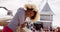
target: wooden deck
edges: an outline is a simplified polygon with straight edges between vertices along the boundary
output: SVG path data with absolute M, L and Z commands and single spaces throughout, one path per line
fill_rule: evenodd
M 6 22 L 12 19 L 8 18 L 10 19 L 6 18 L 0 18 L 0 26 L 4 26 L 3 27 L 7 25 L 9 22 Z M 0 32 L 2 32 L 2 29 L 0 29 Z
M 10 22 L 0 22 L 0 26 L 5 26 Z M 0 29 L 0 32 L 2 32 L 2 29 Z
M 9 22 L 0 22 L 0 26 L 6 26 L 8 23 Z

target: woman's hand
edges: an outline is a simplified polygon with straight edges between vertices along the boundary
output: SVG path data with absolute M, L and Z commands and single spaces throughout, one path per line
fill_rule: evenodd
M 25 22 L 19 26 L 21 27 L 19 28 L 24 28 L 25 27 L 27 22 Z

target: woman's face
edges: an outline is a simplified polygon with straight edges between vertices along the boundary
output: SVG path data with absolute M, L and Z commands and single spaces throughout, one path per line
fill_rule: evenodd
M 26 11 L 26 16 L 29 17 L 34 16 L 34 12 L 32 11 Z

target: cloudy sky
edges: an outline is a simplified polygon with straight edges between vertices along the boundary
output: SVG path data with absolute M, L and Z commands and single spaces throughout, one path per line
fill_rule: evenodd
M 32 3 L 36 5 L 39 11 L 39 13 L 47 1 L 49 3 L 50 8 L 52 9 L 52 10 L 55 14 L 54 14 L 54 18 L 53 18 L 53 26 L 60 26 L 60 0 L 31 0 L 31 1 L 28 1 L 28 0 L 0 0 L 0 6 L 3 6 L 9 9 L 9 10 L 12 10 L 13 14 L 15 14 L 15 13 L 19 7 L 23 7 L 25 3 L 26 4 L 26 3 Z M 0 15 L 3 14 L 3 15 L 6 15 L 6 11 L 4 10 L 4 11 L 2 11 L 3 9 L 0 8 L 0 13 L 2 13 Z M 1 16 L 0 17 L 1 17 Z

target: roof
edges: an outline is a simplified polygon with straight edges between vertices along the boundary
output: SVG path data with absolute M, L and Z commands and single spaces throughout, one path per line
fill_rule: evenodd
M 48 3 L 46 3 L 41 12 L 40 13 L 40 14 L 44 14 L 53 15 L 54 14 L 50 7 Z

